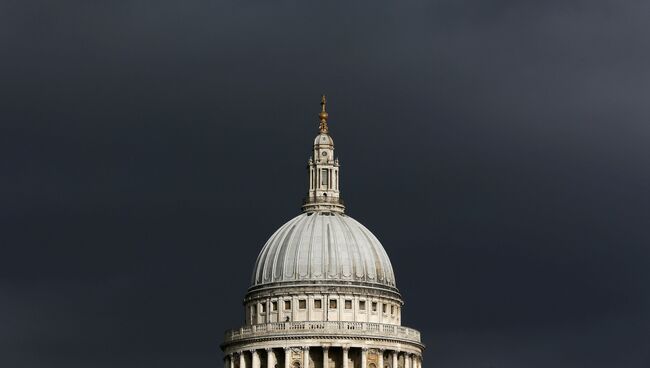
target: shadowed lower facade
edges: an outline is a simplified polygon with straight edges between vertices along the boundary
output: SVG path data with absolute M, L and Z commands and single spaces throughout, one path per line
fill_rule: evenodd
M 321 104 L 319 133 L 314 140 L 312 157 L 308 160 L 309 190 L 302 207 L 303 213 L 283 225 L 271 236 L 258 255 L 253 272 L 251 285 L 244 300 L 245 324 L 239 328 L 227 331 L 221 347 L 225 354 L 224 368 L 421 368 L 423 347 L 418 331 L 401 325 L 401 314 L 404 303 L 397 288 L 391 263 L 381 243 L 367 228 L 346 214 L 339 187 L 339 162 L 334 156 L 334 144 L 328 129 L 325 96 Z

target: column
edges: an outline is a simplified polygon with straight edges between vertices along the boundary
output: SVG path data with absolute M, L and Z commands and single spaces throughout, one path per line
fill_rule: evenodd
M 342 368 L 348 368 L 348 355 L 349 347 L 342 347 L 343 356 L 342 359 Z
M 362 347 L 361 350 L 361 368 L 367 368 L 367 350 L 369 350 L 365 347 Z
M 324 294 L 323 297 L 324 303 L 323 308 L 325 315 L 324 321 L 329 321 L 329 294 Z
M 230 355 L 226 355 L 224 358 L 224 368 L 230 368 Z
M 228 355 L 229 357 L 229 368 L 235 368 L 234 355 L 234 353 L 232 353 Z
M 289 347 L 285 347 L 284 349 L 285 355 L 285 360 L 284 364 L 285 368 L 290 368 L 291 352 L 291 351 Z
M 308 346 L 304 346 L 302 349 L 303 355 L 303 368 L 309 368 L 309 348 Z
M 392 368 L 397 368 L 398 366 L 398 352 L 396 351 L 392 351 Z
M 267 362 L 267 368 L 274 368 L 275 362 L 275 355 L 272 348 L 266 348 Z
M 384 352 L 383 349 L 378 349 L 378 368 L 384 368 L 384 364 L 383 355 Z
M 252 368 L 261 368 L 261 362 L 257 350 L 250 350 L 251 354 L 251 358 Z
M 312 306 L 313 305 L 312 296 L 310 295 L 308 295 L 306 300 L 307 306 L 306 310 L 307 320 L 308 321 L 312 320 L 311 316 Z
M 328 354 L 329 348 L 328 346 L 324 346 L 322 347 L 323 355 L 323 368 L 329 368 L 329 359 Z
M 239 368 L 246 368 L 246 364 L 244 355 L 244 351 L 240 351 L 239 354 Z

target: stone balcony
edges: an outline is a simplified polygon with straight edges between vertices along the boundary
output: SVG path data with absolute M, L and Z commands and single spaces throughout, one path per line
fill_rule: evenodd
M 397 325 L 366 322 L 326 321 L 307 321 L 305 322 L 286 322 L 262 324 L 241 327 L 241 328 L 226 331 L 224 345 L 252 338 L 276 337 L 280 338 L 289 336 L 294 337 L 318 335 L 323 335 L 340 337 L 351 336 L 349 337 L 357 336 L 385 338 L 392 338 L 407 341 L 421 345 L 420 332 L 414 329 Z

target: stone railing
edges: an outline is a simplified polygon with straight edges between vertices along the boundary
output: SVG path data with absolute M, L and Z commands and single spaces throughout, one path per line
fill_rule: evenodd
M 246 326 L 236 329 L 226 331 L 225 336 L 225 343 L 235 342 L 235 341 L 250 338 L 278 336 L 278 337 L 289 336 L 314 335 L 312 334 L 363 336 L 390 337 L 420 343 L 420 332 L 411 328 L 395 325 L 366 322 L 324 321 L 308 321 L 304 322 L 286 322 L 262 324 Z

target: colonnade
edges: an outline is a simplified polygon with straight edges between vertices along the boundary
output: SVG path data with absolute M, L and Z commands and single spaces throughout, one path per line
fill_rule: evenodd
M 421 355 L 408 352 L 389 349 L 383 349 L 373 348 L 377 353 L 373 355 L 373 362 L 369 364 L 369 348 L 361 347 L 339 346 L 335 347 L 325 346 L 304 346 L 300 347 L 289 347 L 241 350 L 224 356 L 224 368 L 422 368 L 422 359 Z M 313 364 L 318 367 L 310 367 L 310 349 L 322 353 L 322 364 Z M 349 359 L 352 353 L 358 359 Z M 277 352 L 283 354 L 283 356 L 278 356 Z M 264 359 L 265 367 L 261 366 Z M 387 354 L 387 361 L 383 358 Z M 334 366 L 330 365 L 333 360 Z M 280 366 L 281 360 L 283 364 Z

